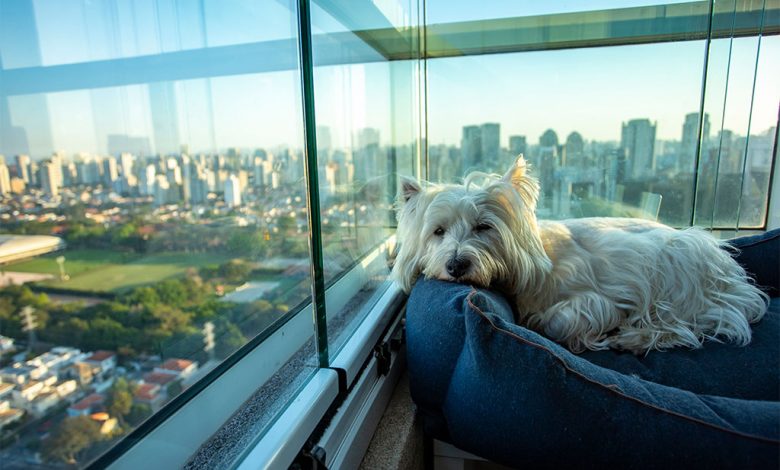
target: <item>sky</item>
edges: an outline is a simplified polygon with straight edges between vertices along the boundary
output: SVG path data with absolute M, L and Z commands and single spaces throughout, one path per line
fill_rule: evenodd
M 506 54 L 428 60 L 428 121 L 429 143 L 459 144 L 463 125 L 500 122 L 503 146 L 511 135 L 524 135 L 534 144 L 545 129 L 554 128 L 562 140 L 569 132 L 578 131 L 588 140 L 619 140 L 621 122 L 642 117 L 657 122 L 657 139 L 679 139 L 685 114 L 698 111 L 701 95 L 704 41 Z M 221 151 L 228 147 L 251 148 L 302 147 L 300 78 L 298 70 L 219 76 L 219 64 L 207 64 L 215 77 L 177 80 L 164 84 L 142 84 L 8 97 L 11 125 L 25 128 L 33 155 L 40 158 L 57 149 L 69 153 L 106 153 L 108 135 L 148 136 L 155 145 L 155 132 L 162 122 L 195 151 Z M 103 1 L 85 0 L 0 0 L 0 55 L 4 69 L 83 63 L 196 49 L 296 38 L 296 19 L 291 1 L 203 0 L 203 14 L 198 3 L 169 0 Z M 418 127 L 417 66 L 412 62 L 372 62 L 316 68 L 315 91 L 318 126 L 329 126 L 334 147 L 349 147 L 356 131 L 365 127 L 379 128 L 383 144 L 411 142 Z M 706 108 L 714 128 L 719 126 L 726 96 L 724 126 L 740 134 L 746 133 L 757 42 L 753 37 L 733 41 L 719 40 L 711 46 Z M 426 14 L 429 23 L 577 11 L 583 2 L 565 1 L 548 2 L 508 1 L 480 2 L 428 0 Z M 758 133 L 776 123 L 780 89 L 780 64 L 769 57 L 780 57 L 780 36 L 763 39 L 751 129 Z M 379 10 L 400 27 L 414 22 L 416 2 L 375 0 Z M 346 28 L 315 4 L 313 14 L 314 34 L 342 31 Z M 648 5 L 648 1 L 589 2 L 588 9 Z M 728 94 L 724 88 L 730 47 L 731 55 Z M 360 28 L 380 26 L 374 18 Z M 48 120 L 50 133 L 40 130 Z M 315 43 L 315 61 L 321 52 Z

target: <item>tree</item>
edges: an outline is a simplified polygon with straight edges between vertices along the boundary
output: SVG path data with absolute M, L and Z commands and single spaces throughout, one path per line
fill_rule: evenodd
M 251 267 L 243 261 L 239 259 L 233 259 L 221 265 L 219 269 L 220 275 L 228 281 L 236 283 L 245 281 L 251 272 Z
M 218 358 L 225 358 L 244 345 L 247 341 L 238 327 L 232 323 L 227 321 L 218 322 L 216 333 L 216 342 L 215 353 Z
M 180 380 L 176 380 L 167 385 L 166 391 L 168 398 L 171 399 L 179 395 L 183 390 L 182 384 Z
M 129 412 L 125 418 L 127 423 L 132 426 L 136 427 L 152 414 L 152 410 L 150 406 L 146 404 L 142 403 L 134 403 Z
M 117 418 L 120 422 L 124 422 L 126 416 L 131 410 L 133 402 L 133 395 L 131 387 L 125 378 L 119 376 L 115 381 L 110 390 L 107 403 L 107 410 L 111 416 Z
M 46 459 L 50 461 L 60 461 L 71 464 L 76 464 L 81 452 L 89 447 L 96 442 L 101 439 L 100 425 L 88 416 L 79 416 L 77 417 L 69 417 L 62 421 L 52 436 L 45 442 L 43 452 Z

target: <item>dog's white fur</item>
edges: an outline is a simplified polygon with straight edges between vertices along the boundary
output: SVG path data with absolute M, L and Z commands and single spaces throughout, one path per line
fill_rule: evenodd
M 497 289 L 515 300 L 517 322 L 567 345 L 574 352 L 612 348 L 641 353 L 678 346 L 699 348 L 705 339 L 726 340 L 743 346 L 751 341 L 750 323 L 760 320 L 766 310 L 768 297 L 753 285 L 743 269 L 732 258 L 723 243 L 701 229 L 676 230 L 662 224 L 638 219 L 594 218 L 559 221 L 536 221 L 535 208 L 539 193 L 538 181 L 529 175 L 522 155 L 503 177 L 478 173 L 468 175 L 463 185 L 431 184 L 422 185 L 413 179 L 402 178 L 399 198 L 397 239 L 400 245 L 393 267 L 393 276 L 407 293 L 419 275 Z

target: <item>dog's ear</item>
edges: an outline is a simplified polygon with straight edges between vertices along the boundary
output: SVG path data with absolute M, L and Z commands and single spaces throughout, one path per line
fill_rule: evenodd
M 401 189 L 400 194 L 402 203 L 405 203 L 420 193 L 421 187 L 419 183 L 416 179 L 409 177 L 402 176 L 400 181 L 401 183 Z
M 529 165 L 527 163 L 522 154 L 517 157 L 515 162 L 508 170 L 503 177 L 502 181 L 510 184 L 515 188 L 525 203 L 530 207 L 535 207 L 539 194 L 539 185 L 538 180 L 528 174 Z

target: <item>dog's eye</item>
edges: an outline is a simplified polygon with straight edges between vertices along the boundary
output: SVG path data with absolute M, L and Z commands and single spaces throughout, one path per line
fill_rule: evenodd
M 434 235 L 438 236 L 442 236 L 445 232 L 445 231 L 442 227 L 438 227 L 434 232 Z
M 481 224 L 476 225 L 474 229 L 476 232 L 480 232 L 485 231 L 492 229 L 492 226 L 488 224 L 483 223 L 479 223 Z

